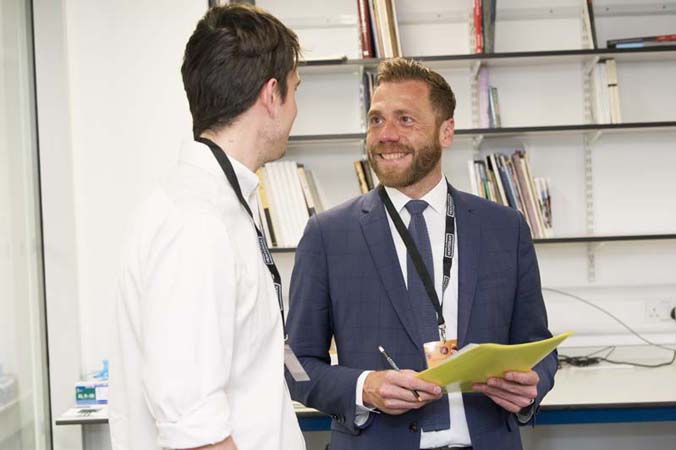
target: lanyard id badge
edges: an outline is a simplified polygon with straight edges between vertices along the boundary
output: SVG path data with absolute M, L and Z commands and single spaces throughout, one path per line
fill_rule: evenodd
M 457 339 L 451 340 L 435 341 L 424 343 L 424 351 L 428 369 L 437 366 L 457 352 Z
M 233 189 L 241 205 L 246 211 L 251 218 L 257 235 L 260 251 L 264 261 L 271 275 L 275 290 L 281 316 L 284 344 L 284 359 L 286 367 L 296 381 L 306 381 L 311 380 L 288 343 L 288 335 L 286 329 L 284 307 L 282 295 L 281 277 L 267 245 L 266 239 L 256 224 L 249 206 L 244 198 L 232 164 L 228 159 L 224 151 L 216 144 L 210 140 L 205 138 L 200 137 L 195 140 L 208 146 L 223 171 L 226 178 Z
M 379 185 L 378 192 L 384 205 L 405 245 L 418 274 L 425 288 L 427 294 L 437 313 L 437 323 L 439 330 L 440 340 L 424 343 L 423 348 L 427 363 L 429 368 L 434 367 L 457 351 L 457 340 L 446 340 L 446 327 L 441 303 L 434 287 L 433 281 L 411 236 L 383 186 Z M 443 263 L 442 296 L 449 284 L 455 242 L 455 208 L 450 185 L 447 180 L 447 202 L 446 206 Z

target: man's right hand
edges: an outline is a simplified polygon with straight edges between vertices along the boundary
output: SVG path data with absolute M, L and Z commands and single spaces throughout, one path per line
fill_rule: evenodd
M 414 409 L 418 409 L 433 401 L 440 399 L 442 395 L 441 387 L 416 378 L 417 372 L 410 370 L 395 371 L 390 369 L 385 371 L 376 371 L 369 373 L 364 382 L 363 391 L 363 400 L 365 405 L 376 408 L 385 413 L 393 415 L 399 415 Z M 418 400 L 414 391 L 420 395 L 422 400 Z

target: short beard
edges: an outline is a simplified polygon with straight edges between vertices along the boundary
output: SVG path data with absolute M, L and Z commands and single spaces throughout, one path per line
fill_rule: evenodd
M 410 186 L 418 182 L 431 172 L 440 160 L 442 153 L 441 145 L 436 140 L 429 145 L 419 148 L 416 152 L 413 147 L 400 144 L 387 145 L 390 149 L 398 148 L 407 153 L 414 154 L 411 166 L 407 169 L 401 172 L 394 171 L 386 172 L 381 169 L 374 152 L 381 149 L 385 145 L 379 144 L 375 145 L 368 148 L 368 159 L 371 166 L 378 177 L 380 182 L 385 186 L 395 188 L 402 188 Z

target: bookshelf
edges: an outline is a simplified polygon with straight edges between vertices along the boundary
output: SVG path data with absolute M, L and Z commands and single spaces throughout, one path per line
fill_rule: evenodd
M 647 234 L 645 235 L 619 235 L 613 236 L 609 235 L 599 236 L 581 236 L 534 239 L 534 245 L 578 243 L 596 243 L 622 241 L 669 240 L 676 240 L 676 234 Z M 297 247 L 276 247 L 271 249 L 271 253 L 294 253 Z
M 537 62 L 544 64 L 550 64 L 570 62 L 589 62 L 597 58 L 614 58 L 619 62 L 656 61 L 663 59 L 676 57 L 676 45 L 657 47 L 629 48 L 574 49 L 564 50 L 521 51 L 486 54 L 467 54 L 416 56 L 414 58 L 433 68 L 470 67 L 474 64 L 479 63 L 489 66 L 514 65 Z M 330 73 L 342 70 L 348 71 L 352 69 L 361 67 L 368 70 L 374 70 L 384 58 L 351 59 L 343 58 L 303 61 L 300 68 L 301 74 L 324 73 Z
M 600 132 L 606 133 L 629 132 L 633 130 L 657 132 L 662 131 L 676 131 L 676 121 L 666 121 L 664 122 L 626 123 L 616 124 L 587 124 L 520 127 L 484 128 L 466 129 L 455 129 L 455 135 L 459 137 L 470 137 L 491 136 L 500 137 L 532 134 L 555 133 L 562 134 L 566 133 L 573 134 Z M 328 134 L 290 136 L 289 141 L 291 145 L 310 144 L 321 142 L 364 141 L 366 137 L 366 132 L 360 133 Z
M 670 267 L 676 267 L 676 183 L 672 173 L 676 163 L 676 94 L 671 87 L 676 76 L 676 45 L 627 49 L 605 48 L 605 40 L 676 32 L 676 0 L 648 4 L 640 1 L 595 0 L 595 22 L 599 48 L 592 48 L 580 0 L 555 0 L 542 7 L 525 0 L 498 1 L 494 53 L 473 54 L 472 0 L 454 2 L 397 0 L 397 13 L 403 55 L 422 61 L 445 77 L 457 95 L 455 143 L 443 156 L 443 172 L 459 190 L 470 191 L 466 162 L 496 152 L 510 153 L 516 147 L 526 148 L 535 175 L 553 180 L 554 235 L 549 239 L 535 239 L 544 286 L 570 287 L 592 292 L 599 286 L 644 286 L 646 299 L 652 295 L 672 296 L 652 286 L 676 286 Z M 364 156 L 366 131 L 363 74 L 375 71 L 381 58 L 361 59 L 356 0 L 335 1 L 311 2 L 319 12 L 311 19 L 301 14 L 303 29 L 298 30 L 303 47 L 310 49 L 300 70 L 303 84 L 298 93 L 299 114 L 289 140 L 287 159 L 298 161 L 314 172 L 325 207 L 335 206 L 359 194 L 352 162 Z M 617 63 L 622 121 L 618 123 L 596 123 L 593 108 L 592 66 L 610 57 Z M 477 108 L 478 90 L 477 73 L 482 66 L 488 69 L 491 82 L 499 91 L 503 127 L 481 128 Z M 293 26 L 302 5 L 291 11 L 283 0 L 268 0 L 256 2 Z M 295 246 L 272 249 L 282 259 L 285 271 L 291 271 Z M 341 18 L 340 43 L 329 38 L 338 25 L 323 26 L 332 17 Z M 611 333 L 612 326 L 593 325 L 580 334 Z M 311 28 L 321 42 L 302 41 Z M 645 323 L 647 331 L 660 334 L 664 330 Z M 556 312 L 560 299 L 546 299 Z M 611 310 L 622 303 L 622 294 L 617 294 Z M 563 320 L 556 327 L 579 328 Z

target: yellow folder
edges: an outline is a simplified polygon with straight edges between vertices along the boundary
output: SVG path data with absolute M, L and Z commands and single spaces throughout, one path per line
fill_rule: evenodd
M 486 382 L 489 377 L 502 377 L 506 371 L 528 371 L 550 353 L 573 332 L 568 331 L 551 338 L 539 341 L 521 344 L 507 345 L 491 343 L 477 344 L 469 344 L 442 363 L 419 373 L 417 377 L 423 380 L 445 387 L 448 392 L 472 392 L 472 384 L 476 382 Z

